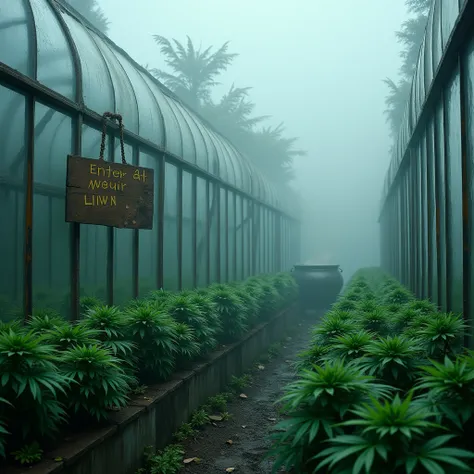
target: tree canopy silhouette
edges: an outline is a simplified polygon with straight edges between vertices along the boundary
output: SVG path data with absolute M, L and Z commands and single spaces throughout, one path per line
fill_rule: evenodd
M 105 34 L 108 32 L 110 23 L 107 18 L 104 11 L 100 7 L 97 0 L 61 0 L 70 5 L 79 13 L 87 19 L 92 25 Z
M 200 108 L 201 104 L 210 99 L 211 88 L 219 84 L 216 79 L 232 62 L 238 55 L 234 53 L 228 53 L 228 42 L 224 43 L 218 50 L 212 53 L 212 46 L 203 50 L 195 48 L 191 39 L 187 36 L 187 46 L 185 47 L 176 39 L 169 40 L 161 35 L 154 35 L 154 39 L 159 46 L 167 65 L 171 69 L 171 73 L 156 68 L 151 70 L 153 74 L 178 95 L 193 108 Z
M 396 139 L 400 128 L 404 113 L 411 89 L 411 85 L 426 27 L 429 10 L 434 0 L 406 0 L 405 3 L 409 12 L 414 16 L 403 22 L 400 31 L 396 32 L 397 41 L 404 46 L 400 54 L 402 61 L 400 69 L 400 76 L 397 82 L 387 77 L 384 81 L 387 85 L 389 89 L 385 102 L 387 107 L 385 111 L 391 130 L 392 137 Z
M 293 177 L 292 167 L 293 157 L 304 156 L 304 152 L 293 148 L 297 138 L 284 138 L 284 124 L 274 128 L 268 127 L 257 128 L 270 116 L 254 116 L 255 104 L 249 97 L 250 87 L 237 87 L 233 84 L 228 91 L 217 101 L 213 99 L 214 87 L 219 84 L 218 79 L 221 74 L 226 71 L 238 55 L 229 51 L 229 42 L 214 50 L 212 46 L 205 48 L 196 48 L 188 36 L 186 47 L 176 39 L 171 40 L 155 34 L 154 38 L 159 47 L 170 72 L 159 69 L 149 69 L 154 75 L 211 124 L 218 131 L 226 137 L 260 169 L 268 179 L 281 184 L 287 184 Z

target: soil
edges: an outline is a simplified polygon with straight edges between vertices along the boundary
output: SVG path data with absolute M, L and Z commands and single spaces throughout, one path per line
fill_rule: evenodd
M 232 415 L 228 421 L 216 422 L 199 432 L 195 439 L 183 443 L 186 459 L 197 457 L 200 461 L 187 463 L 182 472 L 189 474 L 225 474 L 227 468 L 234 468 L 234 474 L 270 474 L 272 470 L 272 460 L 264 458 L 270 446 L 269 435 L 274 427 L 282 418 L 275 403 L 281 396 L 286 385 L 295 379 L 295 371 L 292 364 L 296 359 L 297 354 L 308 346 L 311 330 L 316 321 L 312 316 L 301 322 L 293 334 L 284 341 L 280 353 L 269 362 L 258 363 L 252 374 L 253 379 L 251 385 L 241 390 L 248 398 L 240 398 L 239 394 L 228 403 L 227 412 Z

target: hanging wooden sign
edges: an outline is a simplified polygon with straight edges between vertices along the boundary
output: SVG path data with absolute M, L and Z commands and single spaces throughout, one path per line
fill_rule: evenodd
M 120 228 L 143 229 L 152 229 L 153 225 L 154 201 L 154 169 L 128 165 L 125 160 L 123 137 L 123 126 L 121 116 L 115 114 L 105 113 L 104 118 L 104 125 L 99 159 L 92 159 L 69 155 L 67 163 L 66 198 L 66 221 L 87 224 L 103 225 Z M 106 129 L 105 119 L 110 117 L 119 120 L 122 158 L 122 163 L 112 163 L 104 160 Z

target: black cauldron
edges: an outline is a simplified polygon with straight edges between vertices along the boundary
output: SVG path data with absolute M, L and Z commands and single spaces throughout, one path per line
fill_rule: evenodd
M 293 267 L 294 276 L 299 286 L 299 290 L 300 306 L 302 311 L 311 310 L 327 310 L 336 300 L 343 286 L 343 282 L 342 271 L 338 265 L 321 265 L 304 264 Z

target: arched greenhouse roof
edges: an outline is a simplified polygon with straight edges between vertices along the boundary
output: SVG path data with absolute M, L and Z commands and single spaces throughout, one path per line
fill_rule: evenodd
M 165 87 L 146 70 L 135 62 L 122 50 L 70 7 L 55 0 L 16 0 L 0 3 L 0 61 L 69 100 L 78 103 L 98 114 L 108 111 L 123 114 L 125 129 L 147 140 L 170 154 L 183 159 L 212 174 L 271 206 L 288 207 L 277 199 L 277 192 L 245 156 Z

